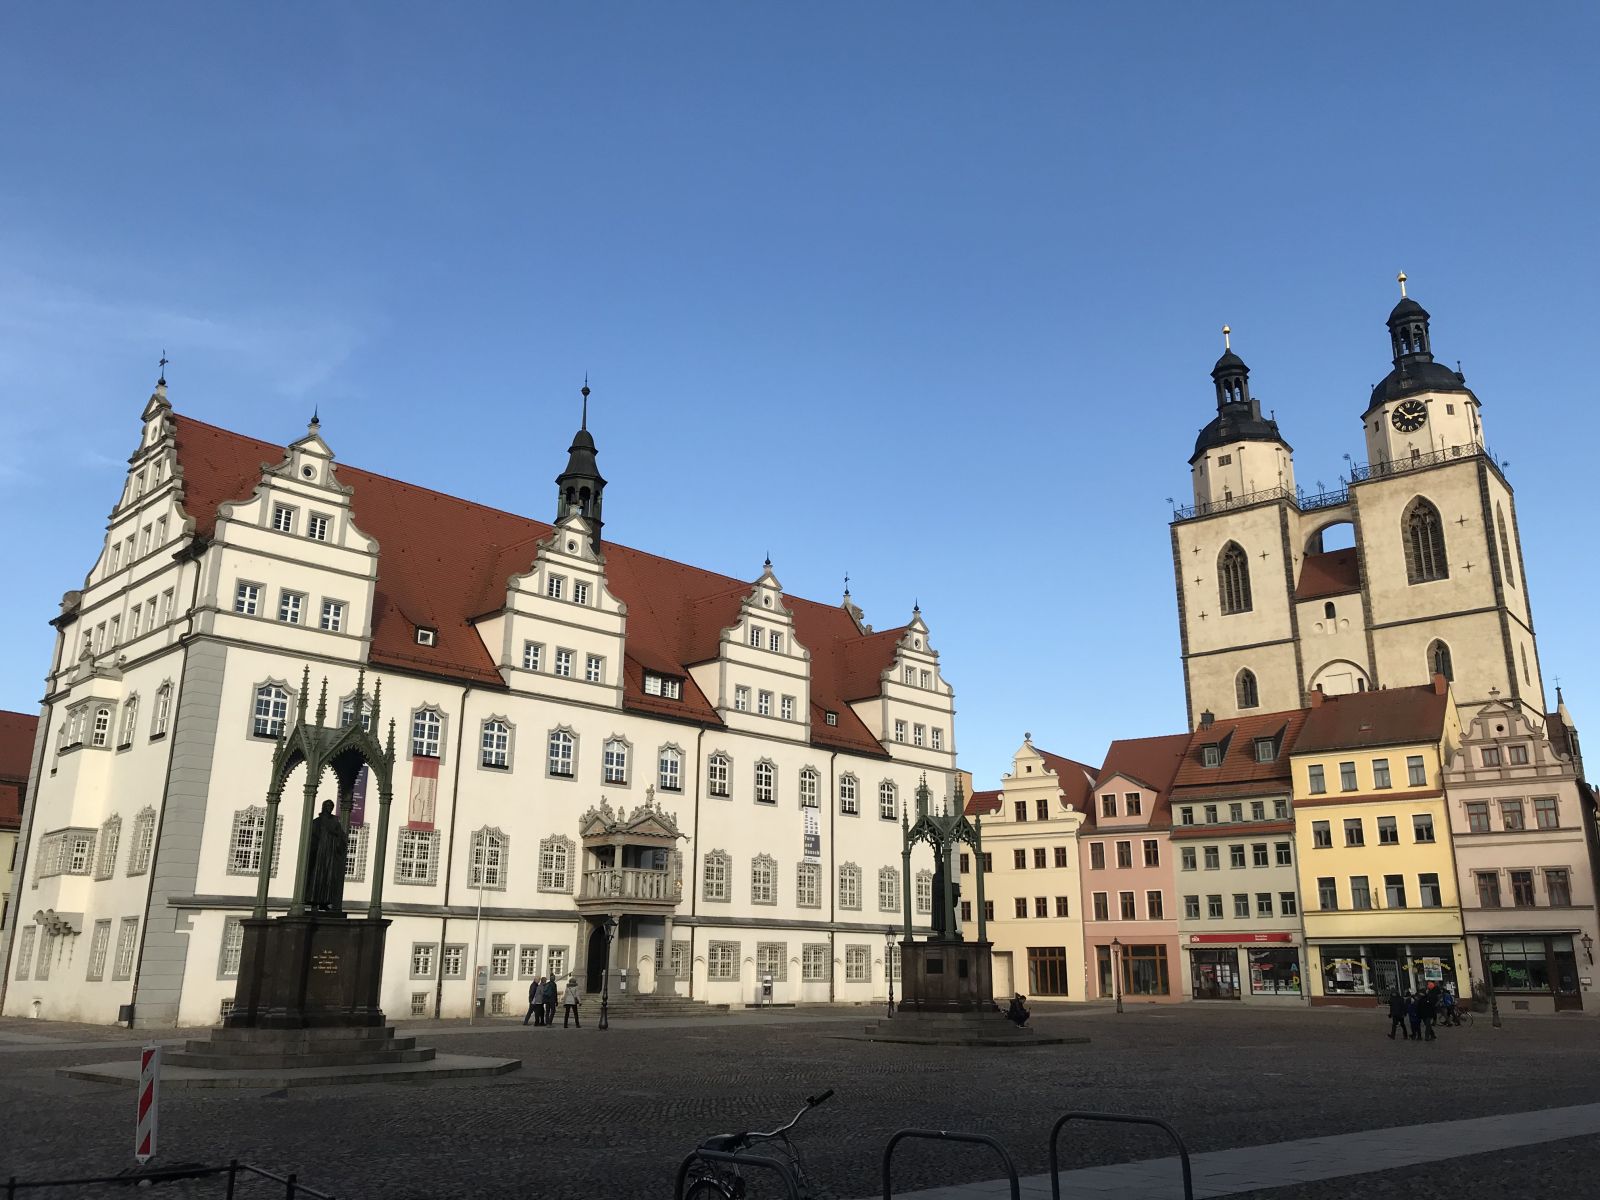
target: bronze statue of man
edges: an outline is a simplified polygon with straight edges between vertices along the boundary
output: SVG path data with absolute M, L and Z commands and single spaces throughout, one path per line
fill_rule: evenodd
M 318 817 L 312 822 L 309 858 L 304 900 L 307 908 L 319 911 L 342 911 L 342 894 L 345 875 L 348 835 L 343 823 L 334 811 L 333 800 L 324 800 Z

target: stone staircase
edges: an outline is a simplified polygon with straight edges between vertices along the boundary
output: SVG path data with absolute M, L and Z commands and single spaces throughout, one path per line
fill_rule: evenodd
M 169 1065 L 223 1071 L 240 1071 L 431 1062 L 435 1057 L 434 1049 L 417 1047 L 415 1037 L 397 1035 L 392 1025 L 370 1027 L 316 1028 L 286 1030 L 224 1027 L 212 1031 L 208 1039 L 189 1039 L 182 1050 L 166 1053 L 165 1060 Z
M 729 1013 L 731 1007 L 726 1004 L 711 1004 L 681 996 L 662 997 L 631 993 L 609 995 L 608 1014 L 613 1018 L 706 1016 Z M 600 997 L 592 995 L 586 998 L 582 1011 L 590 1020 L 598 1020 Z M 560 1022 L 563 1013 L 558 1006 L 556 1018 Z

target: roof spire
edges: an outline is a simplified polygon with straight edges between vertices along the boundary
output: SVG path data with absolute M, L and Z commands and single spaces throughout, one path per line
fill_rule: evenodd
M 588 376 L 586 371 L 585 376 L 584 383 L 581 389 L 582 403 L 581 429 L 586 431 L 587 425 L 587 408 L 588 398 L 591 393 L 588 383 Z
M 309 423 L 310 429 L 314 432 L 320 425 L 320 405 L 314 405 L 314 410 L 313 415 Z
M 850 589 L 850 577 L 847 570 L 844 575 L 844 596 L 848 598 L 851 594 Z
M 1225 351 L 1231 350 L 1231 340 L 1230 342 L 1231 329 L 1229 325 L 1225 324 L 1222 328 L 1222 333 L 1224 337 Z
M 167 383 L 165 376 L 165 367 L 170 361 L 167 357 L 163 348 L 158 364 L 159 374 L 157 384 L 157 388 L 164 388 Z
M 1397 275 L 1397 281 L 1399 285 L 1402 298 L 1406 298 L 1406 286 L 1407 276 L 1404 271 L 1400 271 Z

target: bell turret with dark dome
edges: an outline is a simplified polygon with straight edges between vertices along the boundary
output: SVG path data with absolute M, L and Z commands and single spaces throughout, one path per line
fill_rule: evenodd
M 1261 416 L 1259 401 L 1249 393 L 1249 369 L 1241 357 L 1231 350 L 1231 329 L 1224 325 L 1225 351 L 1211 371 L 1216 393 L 1217 416 L 1200 430 L 1190 462 L 1192 466 L 1210 449 L 1234 444 L 1241 441 L 1268 441 L 1284 444 L 1275 419 Z
M 596 460 L 597 450 L 593 437 L 587 429 L 587 406 L 590 390 L 586 381 L 581 391 L 583 405 L 581 425 L 569 449 L 569 461 L 565 470 L 556 479 L 558 490 L 558 504 L 555 520 L 559 521 L 575 512 L 583 516 L 590 527 L 592 541 L 597 551 L 601 541 L 603 491 L 606 482 L 600 474 Z
M 1401 299 L 1390 312 L 1387 323 L 1391 338 L 1393 369 L 1372 391 L 1368 412 L 1386 403 L 1424 392 L 1470 393 L 1462 374 L 1434 361 L 1431 345 L 1430 315 L 1417 301 L 1405 294 L 1405 275 L 1402 271 L 1398 277 L 1402 291 Z
M 1196 506 L 1235 502 L 1244 497 L 1294 490 L 1292 448 L 1285 442 L 1274 419 L 1262 416 L 1259 400 L 1250 393 L 1248 365 L 1231 348 L 1231 329 L 1223 326 L 1225 349 L 1211 371 L 1216 397 L 1217 415 L 1200 430 L 1190 461 Z

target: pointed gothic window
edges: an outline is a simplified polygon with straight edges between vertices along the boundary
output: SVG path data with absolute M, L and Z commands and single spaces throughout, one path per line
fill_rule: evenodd
M 1230 614 L 1251 611 L 1252 605 L 1248 560 L 1247 555 L 1237 543 L 1231 541 L 1223 548 L 1218 561 L 1220 602 L 1223 614 Z
M 1253 708 L 1259 706 L 1259 697 L 1257 680 L 1252 671 L 1244 669 L 1239 672 L 1236 681 L 1237 705 L 1240 709 Z
M 1418 496 L 1407 508 L 1402 518 L 1402 533 L 1404 539 L 1408 580 L 1411 584 L 1444 579 L 1449 575 L 1442 521 L 1438 511 L 1427 499 Z
M 1453 670 L 1451 654 L 1448 646 L 1442 640 L 1435 640 L 1428 648 L 1427 657 L 1430 675 L 1441 675 L 1448 681 L 1453 681 Z
M 1510 586 L 1516 587 L 1516 577 L 1510 551 L 1505 519 L 1502 506 L 1497 503 L 1496 509 L 1500 549 L 1505 579 Z

